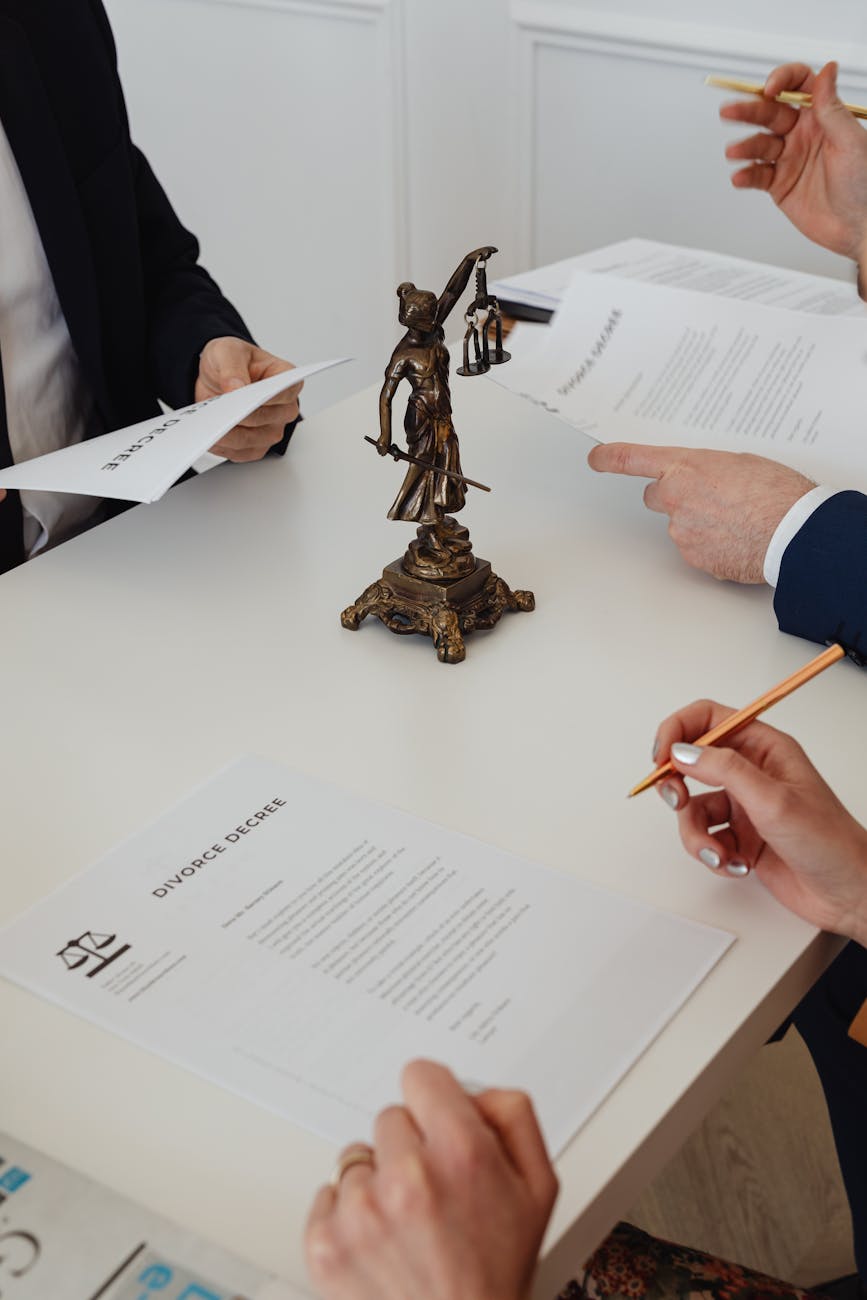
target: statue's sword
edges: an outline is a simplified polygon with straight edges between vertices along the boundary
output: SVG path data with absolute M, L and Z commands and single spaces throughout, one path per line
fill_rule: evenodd
M 396 460 L 402 460 L 468 485 L 487 492 L 492 490 L 489 486 L 469 478 L 459 473 L 445 469 L 413 456 L 405 452 L 392 442 L 386 452 Z M 365 440 L 377 448 L 379 445 L 376 439 L 365 435 Z

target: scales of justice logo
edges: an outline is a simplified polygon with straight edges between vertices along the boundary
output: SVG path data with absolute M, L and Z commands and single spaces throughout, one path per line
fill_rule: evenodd
M 62 959 L 69 971 L 81 971 L 89 980 L 103 972 L 106 968 L 131 949 L 130 943 L 124 943 L 112 949 L 117 939 L 117 935 L 94 932 L 88 930 L 77 938 L 69 940 L 65 946 L 56 955 Z

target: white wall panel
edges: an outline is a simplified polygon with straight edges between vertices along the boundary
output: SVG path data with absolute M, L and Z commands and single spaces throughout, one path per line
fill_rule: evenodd
M 765 195 L 733 191 L 723 153 L 725 142 L 748 132 L 720 123 L 716 112 L 725 96 L 702 85 L 707 71 L 724 71 L 761 80 L 775 60 L 777 37 L 662 18 L 631 15 L 625 2 L 604 10 L 553 0 L 515 0 L 513 11 L 518 29 L 520 176 L 521 247 L 526 264 L 548 261 L 631 234 L 708 247 L 831 274 L 851 275 L 848 264 L 808 243 L 784 219 Z M 849 42 L 843 80 L 843 92 L 863 99 L 867 82 L 867 46 Z M 676 15 L 681 6 L 669 3 L 661 12 Z M 817 58 L 838 52 L 826 44 Z M 800 36 L 800 54 L 813 43 Z
M 511 75 L 511 27 L 506 0 L 402 0 L 404 9 L 411 279 L 438 289 L 467 250 L 491 242 L 501 250 L 492 267 L 492 276 L 516 269 L 515 210 L 511 201 L 515 151 L 512 104 L 515 88 Z
M 305 405 L 311 410 L 359 388 L 381 371 L 390 348 L 393 289 L 403 270 L 404 201 L 400 59 L 394 48 L 394 12 L 387 0 L 340 3 L 282 0 L 108 0 L 134 134 L 150 158 L 182 218 L 202 239 L 202 260 L 242 312 L 262 345 L 297 361 L 341 354 L 357 356 L 358 363 L 312 383 Z

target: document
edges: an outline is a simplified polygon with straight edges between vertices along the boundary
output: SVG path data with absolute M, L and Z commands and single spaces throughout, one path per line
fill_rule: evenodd
M 722 254 L 638 238 L 633 238 L 491 283 L 490 292 L 506 301 L 554 312 L 565 296 L 576 271 L 615 275 L 629 279 L 822 315 L 840 315 L 867 318 L 867 306 L 859 298 L 854 284 L 829 277 L 805 273 Z
M 867 486 L 867 440 L 862 433 L 867 401 L 867 321 L 789 310 L 606 275 L 577 272 L 551 326 L 513 344 L 514 362 L 491 371 L 491 378 L 553 412 L 596 441 L 623 441 L 758 453 L 787 464 L 830 486 Z
M 245 758 L 225 769 L 171 811 L 0 932 L 0 973 L 19 984 L 338 1143 L 368 1137 L 378 1109 L 400 1099 L 399 1078 L 403 1065 L 419 1055 L 445 1062 L 466 1085 L 523 1087 L 535 1098 L 550 1146 L 559 1152 L 734 941 L 731 935 L 658 911 L 261 759 Z
M 139 502 L 157 501 L 205 452 L 252 412 L 278 394 L 324 370 L 346 362 L 345 358 L 298 367 L 227 393 L 154 418 L 0 470 L 0 488 L 66 492 Z
M 164 1300 L 303 1300 L 301 1292 L 186 1231 L 6 1134 L 0 1133 L 0 1245 L 0 1295 L 9 1300 L 142 1300 L 149 1295 Z M 226 1196 L 232 1195 L 231 1170 L 226 1171 Z

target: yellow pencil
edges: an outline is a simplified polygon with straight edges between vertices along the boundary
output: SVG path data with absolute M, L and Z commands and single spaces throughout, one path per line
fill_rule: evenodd
M 710 74 L 705 80 L 706 85 L 764 98 L 764 88 L 763 84 Z M 774 101 L 804 108 L 812 107 L 812 95 L 802 92 L 784 91 L 773 97 Z M 867 107 L 847 103 L 844 105 L 856 118 L 867 119 Z
M 732 714 L 692 743 L 703 746 L 710 745 L 729 736 L 748 724 L 766 710 L 831 665 L 845 656 L 845 650 L 838 644 L 834 644 L 814 659 L 748 705 Z M 658 768 L 630 791 L 628 797 L 632 797 L 653 786 L 676 771 L 670 760 Z

